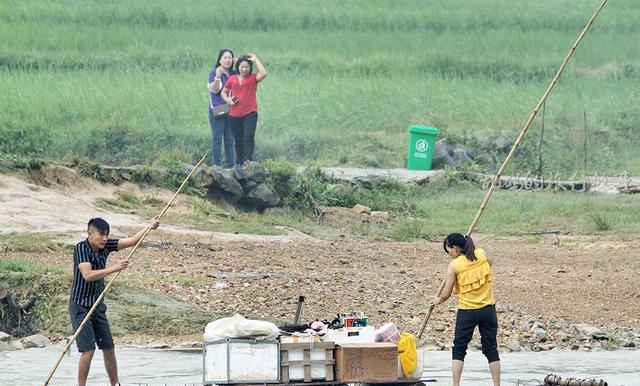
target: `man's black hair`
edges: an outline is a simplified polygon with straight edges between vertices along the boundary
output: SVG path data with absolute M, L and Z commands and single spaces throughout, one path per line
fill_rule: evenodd
M 88 230 L 92 227 L 93 227 L 103 234 L 107 234 L 108 235 L 110 231 L 110 227 L 108 223 L 104 219 L 100 218 L 93 218 L 89 220 L 88 225 Z

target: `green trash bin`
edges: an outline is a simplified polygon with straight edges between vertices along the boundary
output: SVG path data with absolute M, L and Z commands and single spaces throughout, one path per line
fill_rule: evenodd
M 407 169 L 412 170 L 430 170 L 431 166 L 436 139 L 439 132 L 437 128 L 413 125 L 409 127 L 409 134 L 410 132 L 408 152 Z

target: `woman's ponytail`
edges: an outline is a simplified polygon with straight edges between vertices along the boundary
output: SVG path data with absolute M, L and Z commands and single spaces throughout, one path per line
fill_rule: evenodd
M 466 257 L 468 260 L 473 261 L 478 260 L 474 253 L 475 245 L 473 241 L 470 236 L 464 235 L 460 233 L 450 233 L 443 242 L 444 251 L 448 253 L 448 249 L 454 246 L 458 247 Z
M 466 235 L 464 235 L 465 241 L 465 246 L 463 250 L 464 255 L 466 256 L 468 260 L 473 261 L 477 260 L 477 258 L 475 255 L 475 245 L 473 241 L 470 236 Z

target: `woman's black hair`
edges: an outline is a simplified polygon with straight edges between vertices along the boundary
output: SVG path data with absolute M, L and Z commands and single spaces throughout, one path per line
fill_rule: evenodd
M 468 260 L 473 261 L 478 260 L 474 253 L 475 247 L 474 243 L 470 236 L 464 235 L 460 233 L 451 233 L 445 238 L 443 242 L 443 246 L 444 250 L 448 253 L 448 249 L 455 246 L 459 247 Z
M 250 75 L 252 72 L 252 62 L 247 58 L 250 58 L 246 55 L 241 55 L 243 56 L 238 57 L 235 67 L 236 73 L 240 73 L 239 67 L 242 62 L 247 62 L 250 68 L 249 73 Z
M 227 52 L 229 52 L 231 55 L 233 60 L 234 56 L 232 49 L 224 48 L 219 51 L 219 52 L 216 63 L 215 68 L 219 67 L 221 65 L 220 61 L 223 55 Z M 233 71 L 233 61 L 230 70 Z

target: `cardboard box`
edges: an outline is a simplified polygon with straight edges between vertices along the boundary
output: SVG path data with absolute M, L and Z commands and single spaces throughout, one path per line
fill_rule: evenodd
M 398 366 L 397 344 L 385 343 L 349 344 L 344 344 L 336 346 L 336 362 L 335 366 L 337 382 L 389 382 L 397 380 Z

